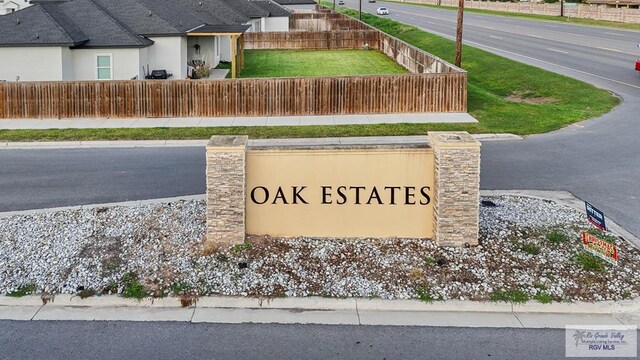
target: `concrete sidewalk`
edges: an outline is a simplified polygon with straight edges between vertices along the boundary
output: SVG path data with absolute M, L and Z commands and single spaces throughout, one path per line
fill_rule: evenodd
M 204 117 L 182 118 L 86 118 L 64 119 L 0 119 L 0 130 L 31 129 L 84 129 L 107 128 L 140 128 L 163 127 L 217 127 L 240 126 L 294 126 L 317 125 L 359 125 L 382 124 L 411 123 L 417 124 L 424 123 L 474 123 L 478 121 L 467 113 L 412 113 L 408 114 L 379 114 L 308 116 L 240 117 Z
M 567 325 L 638 325 L 640 321 L 640 303 L 636 301 L 589 303 L 563 303 L 543 304 L 531 302 L 517 305 L 506 303 L 461 301 L 454 300 L 442 302 L 426 303 L 415 300 L 390 300 L 351 298 L 343 299 L 313 297 L 264 299 L 241 297 L 204 297 L 197 300 L 196 304 L 190 307 L 181 307 L 179 298 L 146 299 L 139 301 L 108 295 L 83 299 L 70 295 L 58 295 L 44 306 L 39 296 L 28 296 L 20 298 L 0 297 L 0 319 L 19 320 L 59 320 L 92 321 L 96 320 L 137 321 L 169 321 L 219 323 L 254 323 L 372 325 L 477 327 L 522 328 L 563 328 Z

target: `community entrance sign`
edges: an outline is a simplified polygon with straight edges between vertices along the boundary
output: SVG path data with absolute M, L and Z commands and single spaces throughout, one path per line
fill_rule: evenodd
M 213 136 L 207 148 L 207 241 L 215 243 L 239 243 L 244 241 L 246 234 L 289 237 L 304 236 L 316 237 L 369 238 L 401 237 L 434 239 L 440 245 L 449 246 L 476 245 L 478 240 L 479 170 L 480 143 L 467 133 L 432 132 L 422 141 L 412 143 L 389 141 L 378 143 L 325 139 L 324 145 L 310 145 L 302 141 L 271 140 L 249 142 L 247 136 Z

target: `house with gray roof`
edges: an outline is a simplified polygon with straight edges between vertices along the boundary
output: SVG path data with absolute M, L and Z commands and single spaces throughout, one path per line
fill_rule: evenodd
M 23 8 L 27 7 L 31 5 L 30 0 L 0 0 L 0 15 L 3 15 L 11 13 Z
M 288 31 L 290 12 L 272 1 L 236 0 L 33 0 L 33 5 L 0 17 L 0 81 L 58 81 L 143 79 L 154 70 L 164 70 L 174 79 L 186 79 L 190 73 L 190 64 L 197 63 L 214 69 L 221 61 L 234 62 L 242 33 L 253 31 Z

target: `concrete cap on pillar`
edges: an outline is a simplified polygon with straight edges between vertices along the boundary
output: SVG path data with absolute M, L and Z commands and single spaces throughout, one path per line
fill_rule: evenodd
M 480 147 L 481 143 L 467 132 L 462 131 L 462 132 L 433 131 L 432 131 L 428 132 L 428 139 L 430 143 L 434 146 L 441 147 Z
M 210 147 L 222 149 L 245 148 L 248 142 L 248 135 L 226 135 L 222 136 L 216 135 L 212 137 L 206 147 Z

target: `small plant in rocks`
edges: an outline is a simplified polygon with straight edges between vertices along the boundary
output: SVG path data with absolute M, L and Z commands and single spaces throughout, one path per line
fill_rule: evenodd
M 414 280 L 418 280 L 422 278 L 424 274 L 422 270 L 423 269 L 421 269 L 417 267 L 413 267 L 409 272 L 410 277 Z
M 219 250 L 219 248 L 217 246 L 213 245 L 206 245 L 203 249 L 203 254 L 206 256 L 212 255 L 218 252 Z
M 605 266 L 601 260 L 595 256 L 585 252 L 581 251 L 576 256 L 575 261 L 586 271 L 601 272 L 605 270 Z
M 185 294 L 189 288 L 188 284 L 187 284 L 183 282 L 179 282 L 181 283 L 176 283 L 171 286 L 170 290 L 173 295 L 176 295 Z
M 232 248 L 232 252 L 237 253 L 239 253 L 247 250 L 251 250 L 253 247 L 252 243 L 246 242 L 248 243 L 237 244 Z
M 540 247 L 534 244 L 528 243 L 523 243 L 525 244 L 521 244 L 520 249 L 524 252 L 531 255 L 537 255 L 539 254 L 541 250 Z
M 535 281 L 534 284 L 533 284 L 536 289 L 543 290 L 548 290 L 548 287 L 543 283 L 539 281 Z
M 438 260 L 431 256 L 425 256 L 425 263 L 428 265 L 434 265 L 438 263 Z
M 443 299 L 440 297 L 434 297 L 431 293 L 429 288 L 427 287 L 418 286 L 416 289 L 416 292 L 418 296 L 418 299 L 422 301 L 427 303 L 431 303 L 435 301 L 439 301 Z
M 529 300 L 529 296 L 524 292 L 520 290 L 514 289 L 503 291 L 495 291 L 490 294 L 490 301 L 499 301 L 517 303 L 523 303 Z
M 545 292 L 540 292 L 534 297 L 536 301 L 537 301 L 544 304 L 552 303 L 553 299 L 550 294 L 549 294 Z
M 14 297 L 21 297 L 32 294 L 37 290 L 35 284 L 25 284 L 16 290 L 7 294 L 7 296 Z
M 129 272 L 123 275 L 123 282 L 124 286 L 122 296 L 126 298 L 132 298 L 140 300 L 149 296 L 149 293 L 141 283 L 139 282 L 136 274 L 132 272 Z
M 566 243 L 569 239 L 568 236 L 560 232 L 556 231 L 551 231 L 547 233 L 546 232 L 545 238 L 550 242 L 556 244 L 562 243 Z
M 96 291 L 92 289 L 86 289 L 79 291 L 76 295 L 82 299 L 85 299 L 96 295 Z

